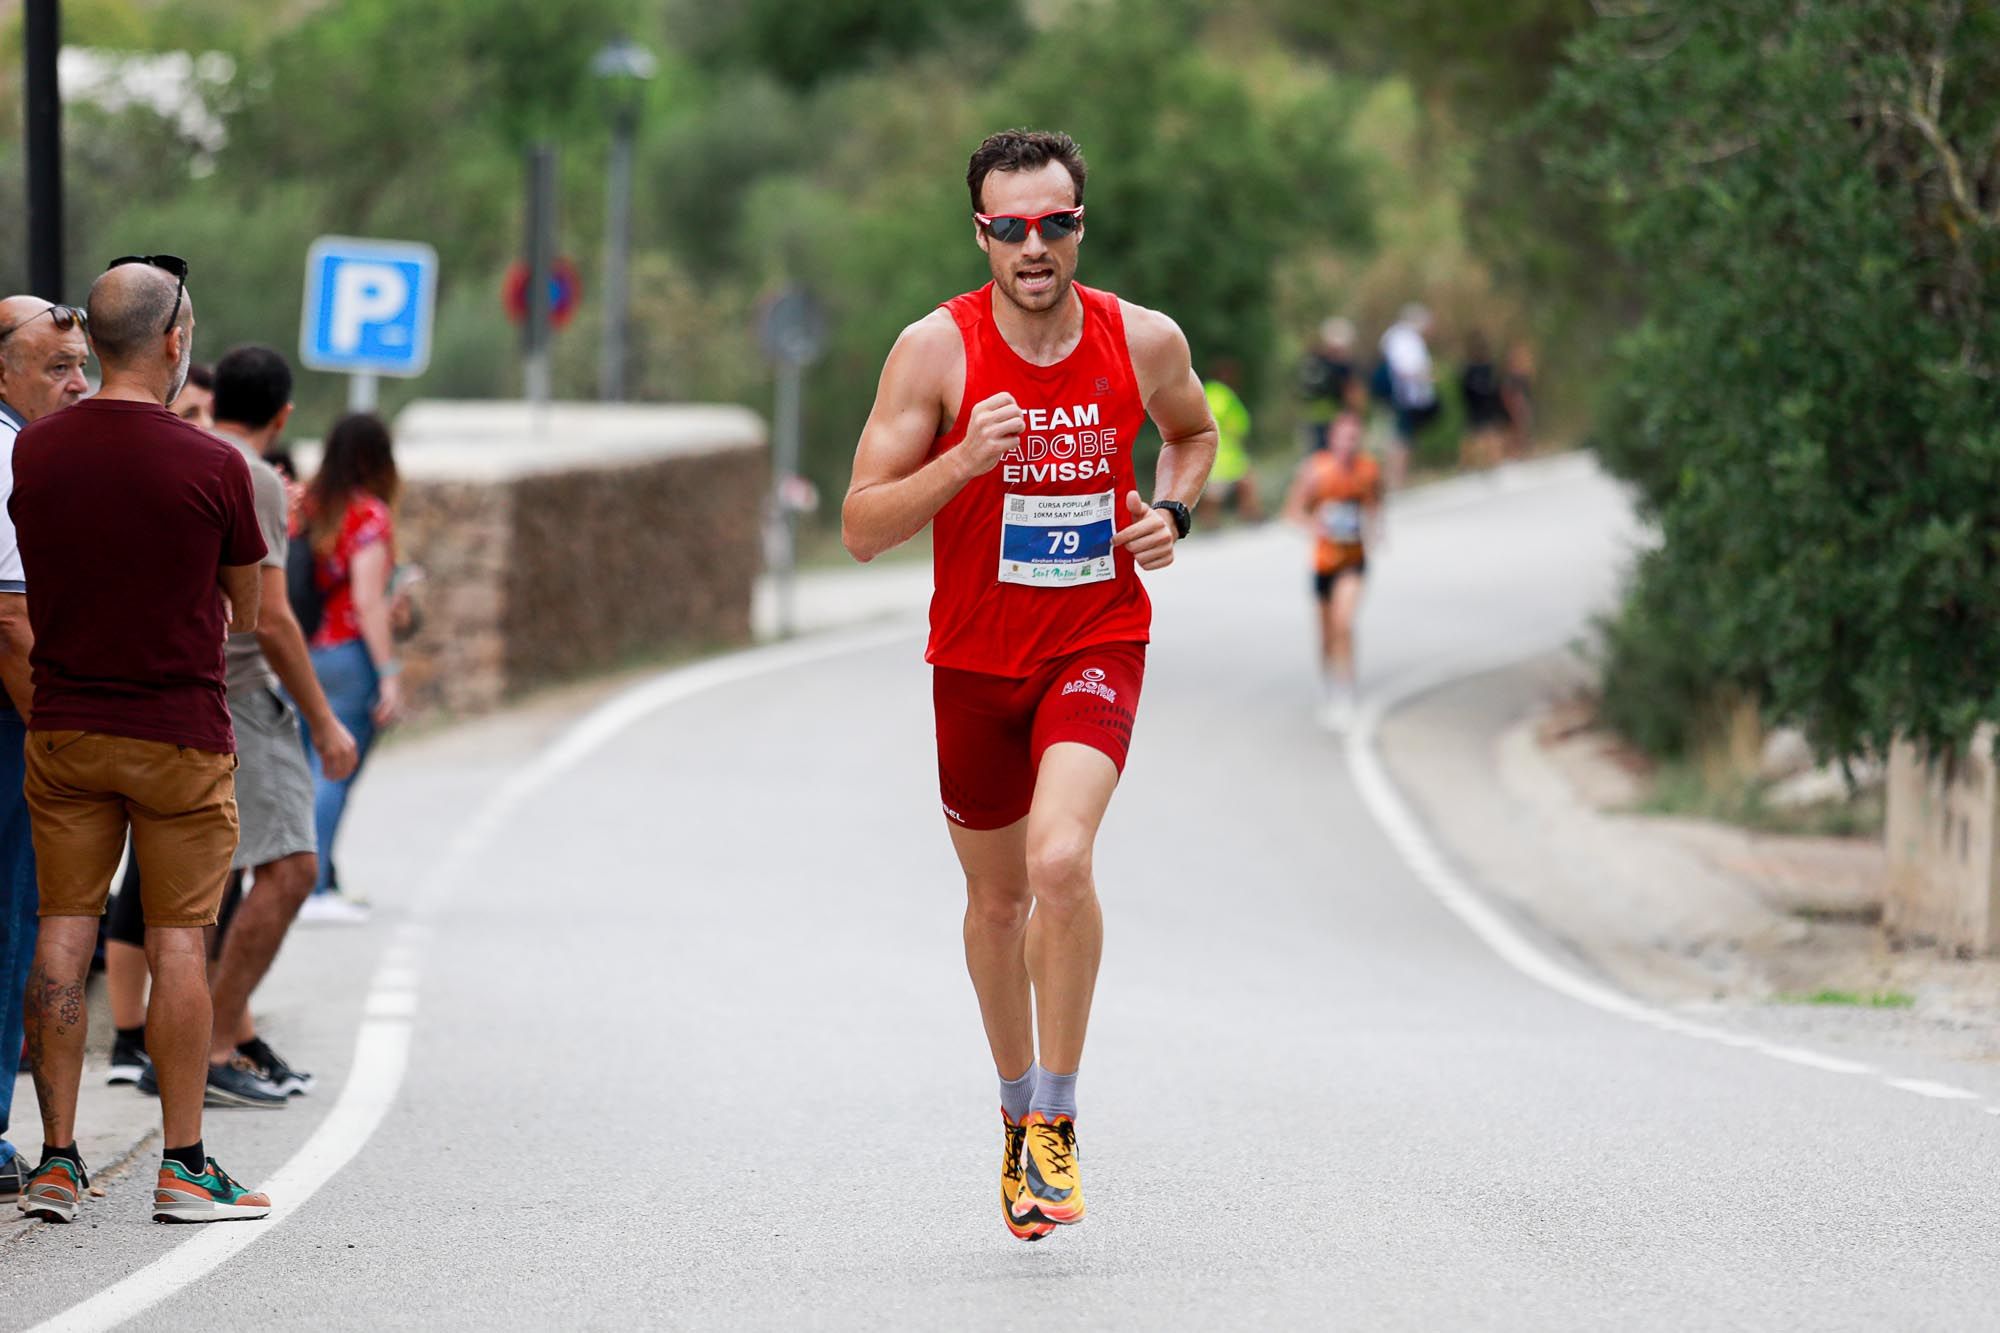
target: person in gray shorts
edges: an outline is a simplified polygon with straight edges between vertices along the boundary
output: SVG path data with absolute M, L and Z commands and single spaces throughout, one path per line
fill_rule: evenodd
M 282 1105 L 286 1095 L 309 1090 L 312 1076 L 295 1070 L 256 1035 L 249 1007 L 250 996 L 269 969 L 317 875 L 313 782 L 302 745 L 298 712 L 279 687 L 306 713 L 321 763 L 329 775 L 344 776 L 357 765 L 356 742 L 335 716 L 314 674 L 304 636 L 287 600 L 285 575 L 290 511 L 285 483 L 262 456 L 281 434 L 291 414 L 292 371 L 283 356 L 268 347 L 243 346 L 226 353 L 214 370 L 215 433 L 239 446 L 250 464 L 257 521 L 270 551 L 261 565 L 262 615 L 255 633 L 231 635 L 225 648 L 228 701 L 237 742 L 236 792 L 241 829 L 234 867 L 252 871 L 252 888 L 233 917 L 211 979 L 214 1021 L 209 1074 L 210 1102 L 237 1105 Z

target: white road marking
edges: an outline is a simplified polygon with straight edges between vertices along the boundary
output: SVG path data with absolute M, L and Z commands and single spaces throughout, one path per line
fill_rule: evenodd
M 1349 773 L 1370 812 L 1420 882 L 1490 949 L 1527 977 L 1560 994 L 1605 1012 L 1661 1030 L 1834 1074 L 1871 1077 L 1899 1091 L 1939 1100 L 1980 1100 L 1982 1094 L 1931 1080 L 1897 1077 L 1868 1064 L 1700 1023 L 1660 1009 L 1582 975 L 1553 957 L 1514 924 L 1455 870 L 1388 776 L 1375 742 L 1381 720 L 1404 702 L 1453 682 L 1523 661 L 1518 654 L 1486 660 L 1461 661 L 1408 677 L 1388 690 L 1364 700 L 1345 746 Z
M 365 1016 L 371 1019 L 413 1019 L 418 1009 L 418 997 L 414 992 L 374 989 L 369 992 L 364 1005 Z
M 206 1227 L 150 1265 L 35 1327 L 28 1333 L 74 1333 L 111 1329 L 204 1277 L 283 1223 L 364 1147 L 393 1105 L 406 1073 L 416 997 L 405 985 L 438 916 L 450 903 L 472 860 L 526 798 L 649 714 L 705 692 L 812 662 L 890 644 L 915 634 L 909 622 L 744 651 L 665 673 L 607 701 L 496 790 L 454 838 L 413 896 L 410 918 L 396 929 L 366 1000 L 352 1069 L 339 1099 L 319 1127 L 265 1185 L 275 1204 L 265 1222 Z M 1458 664 L 1366 701 L 1346 747 L 1350 771 L 1371 812 L 1419 880 L 1494 952 L 1533 980 L 1582 1003 L 1649 1026 L 1836 1073 L 1871 1075 L 1894 1087 L 1932 1098 L 1977 1098 L 1977 1094 L 1924 1080 L 1887 1078 L 1873 1067 L 1700 1024 L 1658 1010 L 1565 967 L 1543 952 L 1458 876 L 1411 812 L 1381 766 L 1374 744 L 1379 721 L 1391 708 L 1432 688 L 1520 660 L 1514 656 L 1484 663 Z M 1531 477 L 1506 468 L 1498 490 L 1513 493 L 1537 481 L 1569 481 L 1579 465 L 1562 460 L 1538 466 Z M 1443 496 L 1429 512 L 1456 508 L 1482 497 L 1472 493 Z M 374 1017 L 378 1003 L 400 1016 Z
M 1889 1086 L 1924 1097 L 1945 1100 L 1980 1100 L 1982 1094 L 1952 1085 L 1929 1080 L 1910 1078 L 1892 1078 L 1885 1081 Z
M 909 639 L 918 631 L 907 622 L 750 650 L 672 670 L 621 693 L 588 714 L 498 788 L 460 830 L 412 896 L 412 917 L 395 931 L 365 999 L 352 1070 L 334 1107 L 302 1146 L 265 1184 L 274 1206 L 265 1221 L 206 1227 L 144 1268 L 33 1328 L 30 1333 L 78 1333 L 111 1329 L 197 1281 L 280 1226 L 363 1149 L 393 1105 L 405 1076 L 416 1008 L 417 953 L 483 847 L 529 796 L 652 713 L 711 690 L 827 659 Z

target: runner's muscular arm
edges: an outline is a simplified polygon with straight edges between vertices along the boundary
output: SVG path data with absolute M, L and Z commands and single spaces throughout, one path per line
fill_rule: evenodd
M 1281 510 L 1280 517 L 1282 521 L 1310 532 L 1313 526 L 1309 511 L 1310 477 L 1312 462 L 1308 459 L 1301 463 L 1295 473 Z
M 863 564 L 914 536 L 973 478 L 991 469 L 1026 423 L 1010 395 L 997 395 L 977 405 L 968 424 L 966 439 L 959 445 L 926 462 L 940 431 L 949 425 L 944 416 L 945 388 L 958 376 L 963 344 L 950 316 L 941 310 L 906 328 L 886 361 L 875 401 L 857 448 L 850 486 L 842 508 L 842 544 Z
M 1176 323 L 1164 314 L 1125 301 L 1122 305 L 1130 354 L 1147 414 L 1163 437 L 1155 473 L 1154 501 L 1175 500 L 1194 508 L 1200 497 L 1215 459 L 1219 435 L 1200 382 L 1192 368 L 1188 342 Z M 1127 497 L 1127 509 L 1135 521 L 1116 535 L 1114 544 L 1128 546 L 1141 569 L 1157 569 L 1171 563 L 1179 531 L 1167 512 L 1149 509 L 1136 492 Z

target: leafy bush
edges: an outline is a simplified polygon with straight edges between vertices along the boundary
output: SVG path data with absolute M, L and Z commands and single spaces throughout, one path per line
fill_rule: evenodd
M 2000 308 L 1993 291 L 2000 246 L 2000 10 L 1939 0 L 1867 0 L 1805 7 L 1786 0 L 1660 0 L 1610 11 L 1577 42 L 1542 117 L 1565 169 L 1617 209 L 1619 244 L 1638 270 L 1647 315 L 1619 349 L 1617 380 L 1597 437 L 1607 464 L 1634 482 L 1665 543 L 1641 568 L 1607 640 L 1608 707 L 1642 739 L 1672 751 L 1686 742 L 1667 714 L 1719 686 L 1748 687 L 1828 754 L 1880 751 L 1900 731 L 1946 749 L 1966 741 L 1979 717 L 2000 715 Z

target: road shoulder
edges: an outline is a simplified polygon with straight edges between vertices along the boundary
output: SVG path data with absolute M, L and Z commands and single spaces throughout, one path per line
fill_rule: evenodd
M 1585 743 L 1547 746 L 1539 733 L 1546 713 L 1585 683 L 1584 667 L 1570 654 L 1558 654 L 1466 678 L 1416 699 L 1383 721 L 1379 745 L 1387 769 L 1442 845 L 1475 884 L 1526 915 L 1606 978 L 1638 997 L 1670 1008 L 1705 1011 L 1766 1033 L 1845 1044 L 1859 1041 L 1932 1057 L 1989 1062 L 2000 1056 L 2000 962 L 1959 960 L 1893 948 L 1869 917 L 1880 881 L 1870 849 L 1833 840 L 1764 836 L 1698 820 L 1664 819 L 1601 808 L 1615 781 Z M 1878 1009 L 1788 1002 L 1825 991 L 1909 996 L 1910 1008 Z

